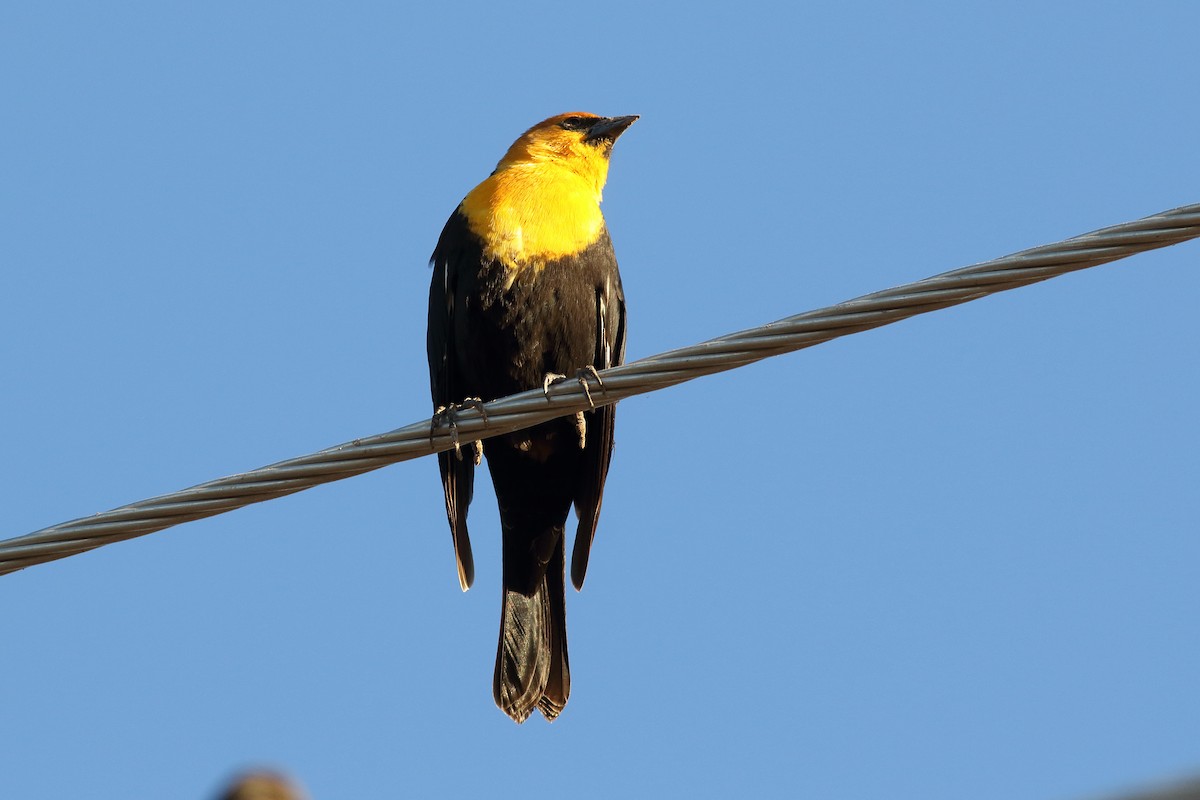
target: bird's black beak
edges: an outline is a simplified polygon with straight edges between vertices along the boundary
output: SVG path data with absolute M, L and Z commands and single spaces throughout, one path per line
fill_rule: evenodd
M 584 138 L 584 142 L 606 140 L 610 143 L 614 141 L 631 125 L 638 119 L 639 115 L 624 116 L 600 119 L 590 128 Z

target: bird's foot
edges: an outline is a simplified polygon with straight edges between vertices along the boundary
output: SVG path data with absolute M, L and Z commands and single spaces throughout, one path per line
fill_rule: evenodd
M 594 380 L 601 390 L 606 392 L 606 388 L 594 365 L 588 365 L 576 371 L 572 378 L 579 383 L 590 406 L 594 411 L 596 407 L 590 390 L 589 379 Z M 578 434 L 578 441 L 580 449 L 584 449 L 586 445 L 587 426 L 584 412 L 577 412 L 574 417 L 575 427 Z M 545 377 L 542 390 L 548 399 L 550 386 L 564 380 L 568 380 L 568 376 L 552 373 L 548 373 Z
M 486 427 L 488 420 L 486 409 L 481 398 L 477 397 L 465 398 L 462 402 L 438 407 L 431 419 L 430 434 L 430 442 L 432 443 L 436 430 L 444 424 L 449 426 L 451 439 L 457 460 L 463 460 L 457 426 L 457 414 L 465 409 L 473 409 L 479 412 Z M 477 466 L 482 462 L 483 445 L 481 440 L 476 440 L 472 442 L 473 448 L 473 462 Z
M 544 378 L 543 385 L 543 392 L 546 397 L 549 398 L 549 390 L 550 386 L 560 381 L 565 380 L 567 376 L 555 373 L 547 373 Z
M 606 388 L 594 365 L 588 365 L 575 372 L 571 378 L 579 383 L 592 410 L 596 408 L 590 389 L 589 380 L 594 380 L 602 392 L 607 392 Z M 568 376 L 554 373 L 546 373 L 543 384 L 543 392 L 549 398 L 549 386 L 568 379 Z
M 595 404 L 592 398 L 588 382 L 589 378 L 594 380 L 602 392 L 606 393 L 607 390 L 594 365 L 587 365 L 576 372 L 574 377 L 579 383 L 583 390 L 591 408 L 595 410 Z

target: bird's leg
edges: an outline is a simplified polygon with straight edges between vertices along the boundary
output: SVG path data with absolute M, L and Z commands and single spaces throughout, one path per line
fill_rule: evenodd
M 486 409 L 481 398 L 477 397 L 465 398 L 462 402 L 438 407 L 431 419 L 430 436 L 431 445 L 436 431 L 443 423 L 449 426 L 451 439 L 457 459 L 461 461 L 462 457 L 460 442 L 457 427 L 457 414 L 461 411 L 468 408 L 473 409 L 479 412 L 486 427 L 488 420 Z M 472 444 L 474 450 L 473 459 L 474 463 L 477 467 L 481 463 L 483 447 L 481 440 L 475 440 Z
M 583 412 L 581 411 L 575 414 L 574 418 L 575 426 L 578 436 L 578 443 L 581 450 L 586 448 L 586 419 Z

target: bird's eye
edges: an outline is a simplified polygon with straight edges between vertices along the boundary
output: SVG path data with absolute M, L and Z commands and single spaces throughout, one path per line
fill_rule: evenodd
M 584 130 L 587 126 L 586 121 L 584 118 L 576 116 L 570 116 L 561 121 L 560 126 L 566 130 Z

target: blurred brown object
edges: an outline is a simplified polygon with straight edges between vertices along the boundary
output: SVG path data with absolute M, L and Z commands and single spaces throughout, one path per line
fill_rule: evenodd
M 281 773 L 261 770 L 243 773 L 234 779 L 216 800 L 308 800 L 307 794 L 289 778 Z

